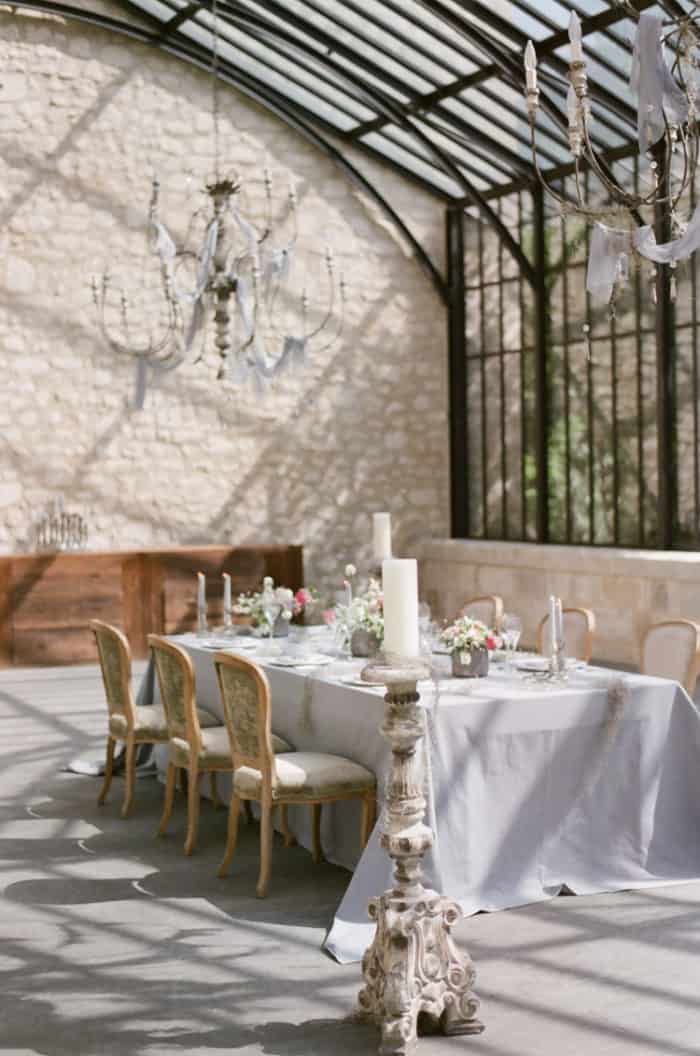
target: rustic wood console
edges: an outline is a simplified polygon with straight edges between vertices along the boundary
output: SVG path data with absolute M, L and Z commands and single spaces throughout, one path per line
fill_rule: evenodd
M 43 552 L 28 554 L 0 556 L 0 666 L 24 666 L 96 662 L 94 639 L 87 625 L 92 617 L 118 625 L 127 634 L 135 657 L 147 656 L 147 633 L 174 633 L 194 629 L 196 622 L 196 572 L 206 572 L 210 624 L 222 623 L 222 572 L 231 573 L 233 593 L 260 588 L 263 576 L 271 575 L 277 583 L 296 589 L 303 584 L 303 562 L 301 546 L 248 546 L 234 547 L 215 546 L 135 551 Z

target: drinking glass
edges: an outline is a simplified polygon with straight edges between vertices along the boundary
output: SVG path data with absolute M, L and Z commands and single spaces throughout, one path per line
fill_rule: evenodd
M 506 650 L 506 671 L 512 674 L 512 664 L 513 656 L 517 648 L 522 632 L 522 623 L 518 616 L 511 614 L 505 614 L 502 621 L 501 628 L 501 634 Z

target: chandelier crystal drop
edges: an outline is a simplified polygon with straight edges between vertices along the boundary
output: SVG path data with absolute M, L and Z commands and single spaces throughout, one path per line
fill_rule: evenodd
M 316 296 L 312 305 L 305 289 L 296 290 L 291 281 L 299 254 L 298 239 L 297 193 L 290 183 L 283 217 L 275 223 L 273 180 L 268 166 L 263 167 L 265 214 L 262 226 L 244 215 L 240 202 L 241 182 L 235 174 L 223 175 L 220 153 L 219 32 L 216 0 L 212 7 L 212 99 L 214 174 L 203 190 L 205 204 L 190 215 L 184 239 L 178 243 L 161 216 L 159 179 L 153 177 L 148 222 L 148 256 L 153 269 L 153 290 L 141 288 L 133 301 L 107 271 L 91 285 L 101 333 L 111 349 L 162 369 L 171 369 L 186 361 L 204 361 L 212 335 L 218 361 L 216 379 L 238 384 L 251 380 L 260 388 L 280 373 L 303 366 L 312 342 L 322 337 L 321 353 L 338 341 L 343 331 L 346 288 L 329 247 L 323 253 L 320 274 L 311 277 Z
M 538 79 L 536 50 L 531 40 L 524 49 L 525 92 L 534 167 L 542 187 L 563 215 L 580 215 L 591 228 L 586 290 L 594 296 L 608 302 L 613 316 L 618 293 L 626 284 L 632 267 L 650 261 L 654 302 L 665 265 L 670 269 L 667 279 L 672 300 L 676 293 L 675 269 L 678 261 L 689 258 L 700 246 L 700 209 L 692 205 L 699 154 L 700 134 L 697 109 L 700 27 L 697 16 L 659 15 L 658 8 L 667 11 L 662 0 L 655 11 L 639 13 L 628 1 L 619 5 L 637 22 L 630 85 L 637 100 L 639 152 L 648 167 L 646 188 L 633 190 L 616 176 L 592 141 L 591 130 L 594 118 L 589 89 L 589 72 L 584 54 L 581 21 L 574 10 L 569 23 L 570 54 L 566 116 L 569 150 L 572 158 L 575 198 L 558 191 L 540 170 L 537 149 L 537 115 L 543 104 Z M 601 192 L 597 200 L 586 196 L 585 171 L 595 174 Z M 548 99 L 550 113 L 557 110 Z

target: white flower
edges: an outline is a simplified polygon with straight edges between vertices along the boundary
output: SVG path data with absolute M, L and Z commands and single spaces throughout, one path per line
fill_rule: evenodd
M 283 620 L 290 621 L 292 618 L 292 612 L 288 609 L 284 609 L 281 614 Z
M 345 567 L 344 573 L 345 577 L 350 578 L 355 575 L 357 571 L 356 567 L 352 564 L 348 563 Z

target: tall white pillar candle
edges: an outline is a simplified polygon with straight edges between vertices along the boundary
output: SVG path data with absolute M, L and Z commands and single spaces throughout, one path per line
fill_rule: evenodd
M 231 576 L 227 573 L 223 573 L 223 605 L 225 610 L 230 610 L 231 606 Z
M 418 616 L 418 588 L 417 561 L 413 559 L 385 559 L 382 565 L 384 626 L 384 652 L 406 659 L 416 659 L 420 654 Z
M 564 636 L 563 613 L 562 602 L 560 598 L 556 598 L 556 625 L 557 641 L 560 648 L 561 648 L 564 642 Z
M 375 563 L 378 565 L 385 560 L 390 559 L 392 555 L 391 518 L 388 512 L 373 513 L 373 555 Z
M 204 609 L 206 605 L 206 579 L 204 573 L 198 572 L 197 576 L 198 578 L 198 586 L 197 603 L 198 609 Z
M 549 627 L 551 650 L 553 654 L 556 652 L 557 646 L 557 623 L 556 600 L 555 596 L 551 595 L 549 599 Z

